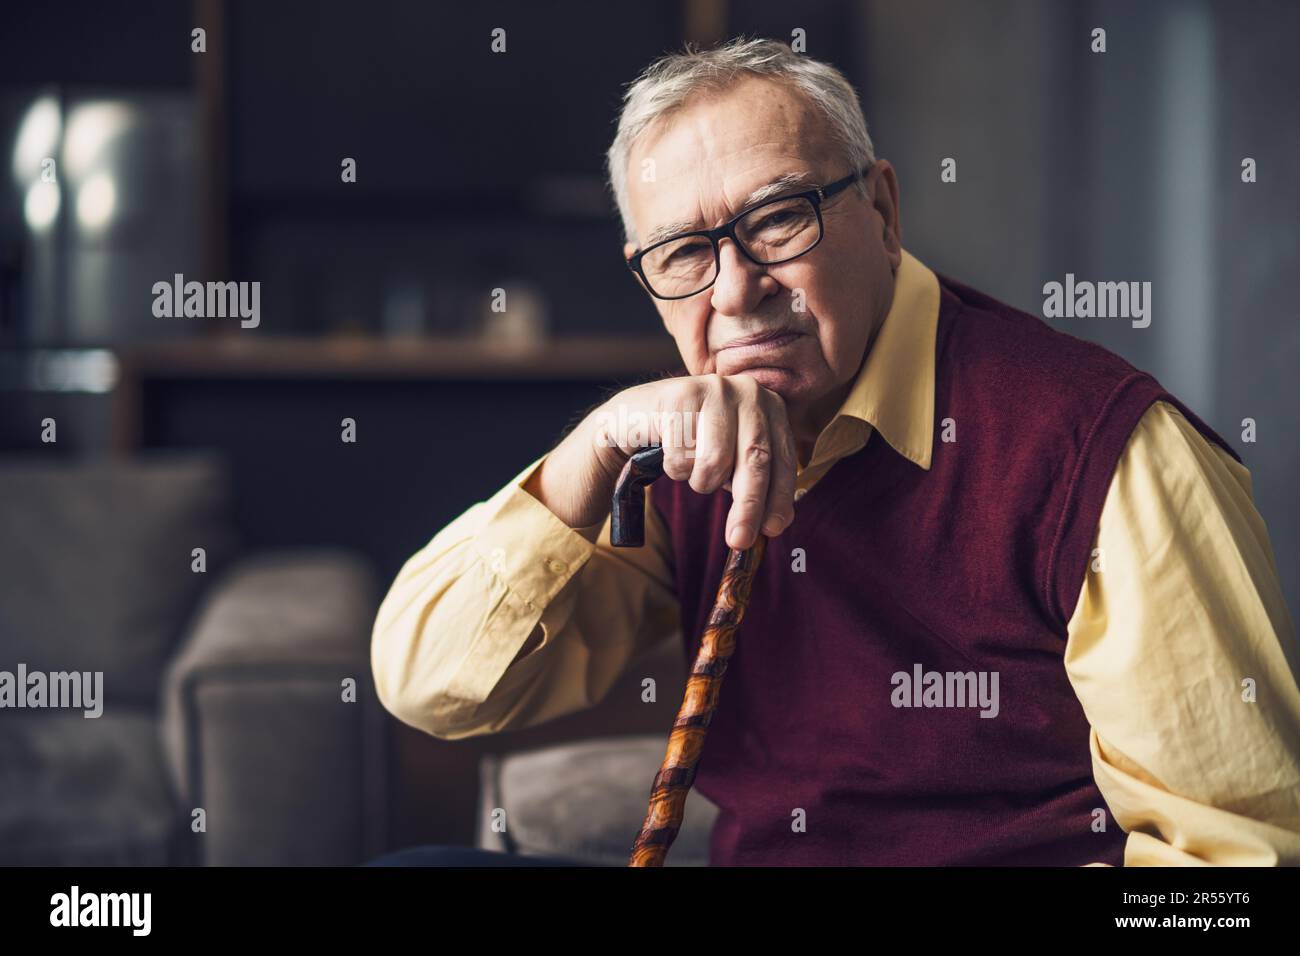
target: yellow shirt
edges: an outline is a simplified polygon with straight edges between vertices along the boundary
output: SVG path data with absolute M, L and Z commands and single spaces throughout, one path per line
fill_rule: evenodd
M 1300 663 L 1266 529 L 1252 502 L 1250 471 L 1203 438 L 1175 407 L 1157 401 L 1140 420 L 1113 475 L 1097 530 L 1094 557 L 1069 624 L 1063 664 L 1089 722 L 1093 777 L 1119 825 L 1128 833 L 1124 865 L 1299 865 L 1300 853 Z M 523 487 L 543 459 L 538 459 L 487 501 L 473 505 L 405 563 L 379 610 L 372 639 L 372 665 L 380 700 L 401 721 L 446 740 L 535 725 L 599 703 L 631 660 L 680 628 L 667 531 L 649 506 L 644 549 L 612 549 L 608 522 L 576 531 L 565 525 Z M 892 304 L 847 398 L 798 474 L 796 500 L 839 460 L 864 446 L 874 427 L 897 452 L 928 470 L 934 429 L 935 340 L 940 292 L 934 273 L 904 251 Z M 519 655 L 536 630 L 542 643 Z

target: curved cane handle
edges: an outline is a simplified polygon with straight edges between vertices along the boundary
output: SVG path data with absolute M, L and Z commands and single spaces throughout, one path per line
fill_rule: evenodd
M 626 463 L 615 485 L 611 509 L 611 543 L 616 547 L 642 547 L 645 542 L 645 501 L 644 488 L 663 474 L 663 450 L 661 446 L 652 446 L 632 455 Z

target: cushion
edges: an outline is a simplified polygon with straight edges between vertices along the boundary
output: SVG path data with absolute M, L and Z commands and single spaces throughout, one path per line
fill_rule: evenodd
M 84 718 L 80 712 L 5 711 L 0 722 L 0 865 L 89 866 L 116 865 L 166 865 L 176 862 L 171 853 L 184 820 L 175 807 L 164 770 L 156 720 L 151 712 L 120 707 L 97 718 Z
M 204 453 L 170 453 L 131 460 L 71 464 L 26 457 L 0 459 L 0 577 L 6 595 L 0 603 L 0 670 L 15 672 L 18 663 L 26 663 L 28 671 L 103 671 L 104 701 L 146 705 L 156 700 L 164 668 L 205 585 L 221 570 L 235 548 L 227 472 L 220 460 Z M 191 570 L 193 548 L 206 549 L 206 574 Z
M 484 756 L 479 821 L 479 846 L 523 854 L 566 857 L 601 865 L 624 866 L 645 817 L 653 781 L 665 755 L 668 736 L 655 734 L 596 739 L 501 756 Z M 718 810 L 693 788 L 687 796 L 682 826 L 667 856 L 666 866 L 703 866 L 708 864 L 709 838 Z M 493 833 L 491 826 L 493 809 L 505 809 L 505 833 Z

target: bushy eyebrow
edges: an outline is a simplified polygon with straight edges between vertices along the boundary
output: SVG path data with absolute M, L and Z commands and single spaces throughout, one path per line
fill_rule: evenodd
M 746 198 L 741 207 L 742 211 L 779 195 L 783 192 L 797 186 L 809 187 L 813 186 L 813 176 L 806 171 L 786 174 L 771 182 L 752 191 Z M 649 233 L 644 243 L 644 248 L 685 233 L 698 231 L 699 227 L 695 222 L 679 221 L 659 226 Z
M 684 221 L 679 221 L 662 225 L 651 231 L 644 244 L 643 248 L 647 248 L 669 238 L 696 230 L 696 224 Z
M 811 187 L 813 177 L 808 172 L 801 172 L 787 174 L 770 183 L 751 192 L 742 205 L 742 210 L 774 197 L 785 191 L 797 186 Z

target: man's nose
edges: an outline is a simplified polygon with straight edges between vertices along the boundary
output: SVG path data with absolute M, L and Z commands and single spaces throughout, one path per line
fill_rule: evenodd
M 732 239 L 724 238 L 719 242 L 719 273 L 711 290 L 713 310 L 721 314 L 734 315 L 752 313 L 759 302 L 773 292 L 776 284 L 767 274 L 765 268 L 754 263 L 744 256 Z

